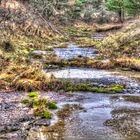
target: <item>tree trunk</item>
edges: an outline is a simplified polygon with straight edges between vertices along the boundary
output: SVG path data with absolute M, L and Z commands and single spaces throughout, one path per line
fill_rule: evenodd
M 119 22 L 123 23 L 124 21 L 124 11 L 121 9 L 118 13 L 119 18 Z

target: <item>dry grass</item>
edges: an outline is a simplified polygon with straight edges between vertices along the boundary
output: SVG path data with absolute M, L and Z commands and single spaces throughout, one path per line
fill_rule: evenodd
M 138 23 L 134 23 L 123 29 L 122 31 L 110 36 L 104 40 L 99 44 L 98 45 L 99 49 L 106 55 L 110 57 L 116 57 L 118 58 L 124 56 L 129 57 L 140 58 L 140 31 L 139 26 L 140 28 L 140 22 L 136 22 Z
M 105 32 L 115 30 L 121 29 L 123 26 L 122 24 L 105 24 L 101 25 L 96 25 L 96 32 Z
M 116 67 L 127 68 L 131 70 L 133 70 L 140 71 L 140 59 L 128 58 L 119 58 L 112 61 L 112 62 L 115 68 Z
M 102 41 L 102 42 L 97 44 L 97 48 L 99 48 L 100 52 L 105 56 L 110 59 L 111 59 L 111 63 L 110 64 L 114 67 L 119 67 L 126 68 L 134 70 L 140 71 L 140 28 L 140 22 L 138 21 L 134 21 L 134 22 L 130 24 L 126 23 L 126 26 L 120 31 L 115 34 L 110 36 Z
M 77 43 L 75 44 L 78 45 L 80 47 L 96 47 L 96 45 L 100 42 L 98 41 L 97 40 L 93 38 L 83 37 L 78 37 L 80 38 L 75 38 L 75 40 L 73 40 Z
M 17 90 L 29 91 L 40 90 L 46 90 L 47 86 L 47 82 L 48 84 L 51 80 L 50 76 L 46 75 L 44 71 L 42 69 L 42 65 L 39 63 L 34 63 L 30 65 L 25 65 L 25 64 L 20 66 L 15 64 L 11 64 L 11 66 L 9 67 L 0 74 L 0 81 L 2 84 L 0 88 L 1 89 L 6 90 L 10 89 Z

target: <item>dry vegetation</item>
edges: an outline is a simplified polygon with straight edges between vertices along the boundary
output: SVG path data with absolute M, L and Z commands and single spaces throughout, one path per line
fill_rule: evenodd
M 136 70 L 140 70 L 140 28 L 140 23 L 139 21 L 135 21 L 135 22 L 129 25 L 130 24 L 126 24 L 124 28 L 120 31 L 115 34 L 112 35 L 105 39 L 100 43 L 96 46 L 101 50 L 102 54 L 109 58 L 113 60 L 114 64 L 114 65 L 128 68 Z
M 1 83 L 0 89 L 7 90 L 11 89 L 16 90 L 30 91 L 39 90 L 45 90 L 47 86 L 47 82 L 48 84 L 50 81 L 50 77 L 45 74 L 42 69 L 41 65 L 39 63 L 35 63 L 31 65 L 21 64 L 22 65 L 11 64 L 7 69 L 2 72 L 0 76 L 0 80 L 2 84 Z
M 56 45 L 62 42 L 67 42 L 68 38 L 63 36 L 63 35 L 58 34 L 58 33 L 55 28 L 52 27 L 45 19 L 35 12 L 35 9 L 30 5 L 23 4 L 21 1 L 14 1 L 15 4 L 11 3 L 11 1 L 7 1 L 5 4 L 5 1 L 1 1 L 0 9 L 2 13 L 0 16 L 1 31 L 0 32 L 0 91 L 6 90 L 21 90 L 25 91 L 42 90 L 46 90 L 47 88 L 47 83 L 50 82 L 50 77 L 47 76 L 43 70 L 43 68 L 41 64 L 32 62 L 30 52 L 37 49 L 44 50 L 50 49 L 50 46 Z

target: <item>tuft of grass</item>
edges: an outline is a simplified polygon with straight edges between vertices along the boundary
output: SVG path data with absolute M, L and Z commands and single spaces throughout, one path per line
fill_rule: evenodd
M 15 50 L 14 46 L 13 45 L 10 41 L 3 41 L 1 45 L 3 51 L 8 52 L 14 52 Z
M 43 90 L 47 90 L 47 84 L 51 81 L 51 77 L 44 72 L 41 64 L 37 62 L 35 62 L 30 65 L 30 66 L 24 64 L 20 66 L 15 64 L 11 64 L 7 69 L 0 74 L 0 80 L 5 82 L 9 84 L 6 85 L 5 84 L 5 88 L 9 85 L 9 90 L 11 87 L 11 89 L 23 91 L 29 92 L 34 91 Z
M 101 25 L 96 25 L 96 32 L 105 32 L 115 30 L 121 29 L 123 26 L 122 24 L 105 24 Z
M 96 45 L 100 42 L 98 41 L 97 40 L 93 38 L 83 37 L 78 37 L 80 38 L 75 38 L 75 40 L 76 44 L 80 47 L 96 47 Z
M 140 96 L 131 95 L 130 95 L 123 96 L 124 100 L 127 101 L 136 103 L 140 103 Z
M 109 57 L 115 58 L 119 58 L 123 56 L 125 56 L 131 58 L 131 57 L 138 58 L 139 56 L 140 50 L 139 52 L 140 40 L 140 33 L 139 26 L 140 28 L 140 23 L 138 20 L 137 23 L 135 22 L 131 25 L 127 26 L 129 27 L 124 27 L 124 29 L 117 33 L 108 37 L 102 41 L 102 42 L 97 45 L 97 49 L 98 47 L 102 52 L 105 55 Z

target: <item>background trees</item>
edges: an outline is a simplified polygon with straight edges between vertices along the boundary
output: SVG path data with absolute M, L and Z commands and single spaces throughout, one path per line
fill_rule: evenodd
M 119 17 L 119 19 L 122 23 L 124 20 L 124 16 L 125 8 L 125 4 L 124 0 L 108 0 L 106 1 L 106 5 L 108 9 L 108 10 L 113 11 L 117 13 Z
M 134 16 L 139 16 L 140 14 L 140 0 L 126 0 L 125 6 L 127 11 L 129 15 Z
M 105 22 L 116 21 L 116 19 L 119 19 L 120 22 L 123 22 L 125 18 L 130 17 L 138 17 L 140 14 L 140 0 L 13 0 L 15 1 L 24 3 L 28 7 L 29 5 L 33 7 L 30 9 L 34 9 L 34 12 L 39 14 L 46 20 L 57 22 L 64 23 L 66 24 L 71 23 L 76 20 L 81 20 L 85 22 L 98 22 L 103 23 Z M 4 1 L 6 0 L 2 0 Z
M 117 13 L 119 17 L 119 21 L 123 22 L 124 21 L 124 17 L 125 15 L 128 16 L 132 16 L 136 17 L 134 16 L 139 16 L 140 12 L 140 0 L 106 0 L 106 6 L 108 10 L 113 11 Z

